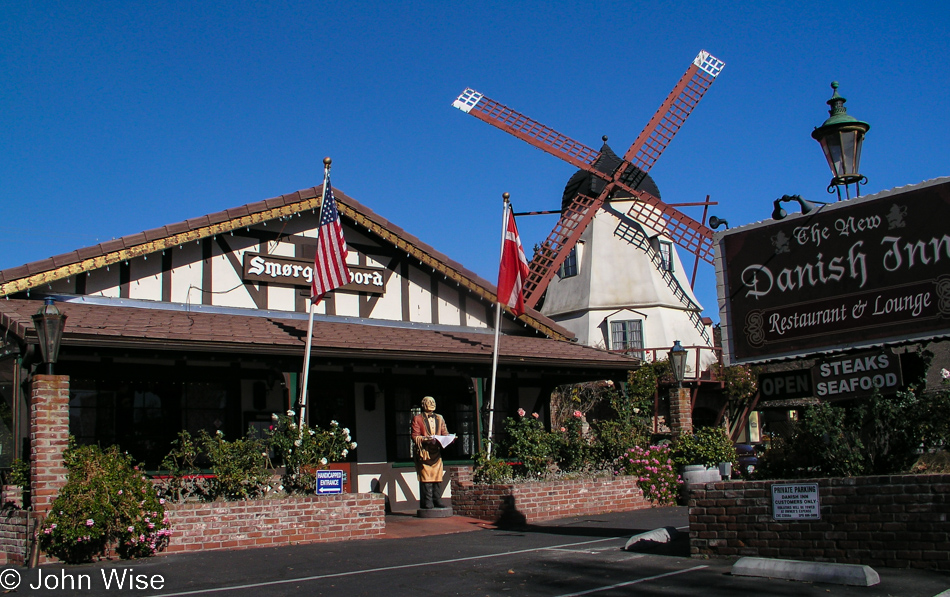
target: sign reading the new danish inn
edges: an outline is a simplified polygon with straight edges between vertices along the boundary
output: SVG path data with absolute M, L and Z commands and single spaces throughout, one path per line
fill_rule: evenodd
M 310 287 L 313 277 L 313 260 L 247 252 L 244 254 L 243 275 L 244 281 L 265 282 L 291 286 Z M 350 283 L 340 287 L 336 291 L 364 292 L 383 294 L 385 290 L 386 269 L 381 268 L 347 265 L 350 272 Z
M 942 178 L 916 185 L 825 205 L 808 213 L 742 227 L 717 233 L 716 260 L 725 357 L 729 365 L 897 342 L 912 341 L 950 335 L 950 210 L 950 178 Z

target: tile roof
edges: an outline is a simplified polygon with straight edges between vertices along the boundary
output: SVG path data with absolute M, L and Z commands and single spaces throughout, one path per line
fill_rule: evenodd
M 86 346 L 200 350 L 252 351 L 256 354 L 304 354 L 307 319 L 247 314 L 195 312 L 57 301 L 57 306 L 67 317 L 62 346 Z M 450 330 L 426 329 L 335 321 L 315 321 L 313 333 L 313 355 L 366 359 L 385 358 L 405 361 L 491 363 L 493 334 Z M 503 335 L 501 339 L 500 362 L 504 364 L 553 365 L 562 367 L 624 370 L 639 367 L 639 360 L 566 341 L 540 337 Z M 0 326 L 23 338 L 34 340 L 35 334 L 31 318 L 42 303 L 35 300 L 0 300 Z
M 0 297 L 8 296 L 64 278 L 131 258 L 160 251 L 169 246 L 175 246 L 275 218 L 318 207 L 322 196 L 322 187 L 314 187 L 130 235 L 16 267 L 0 270 Z M 340 214 L 344 219 L 363 227 L 485 299 L 494 303 L 497 291 L 494 285 L 335 188 L 334 195 L 339 205 Z M 520 320 L 549 337 L 573 338 L 575 334 L 533 309 L 528 309 Z

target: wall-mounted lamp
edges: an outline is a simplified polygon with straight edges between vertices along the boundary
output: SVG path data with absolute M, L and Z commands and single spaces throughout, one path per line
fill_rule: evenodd
M 796 201 L 800 206 L 802 214 L 807 214 L 816 209 L 817 207 L 815 203 L 804 199 L 798 195 L 785 195 L 773 202 L 773 211 L 771 217 L 776 220 L 784 219 L 788 214 L 785 209 L 781 207 L 781 203 L 786 202 Z M 822 205 L 827 205 L 823 202 L 816 202 Z
M 53 365 L 57 362 L 66 316 L 54 305 L 54 299 L 47 297 L 43 307 L 32 317 L 37 335 L 40 351 L 43 363 L 47 364 L 47 374 L 53 375 Z
M 717 216 L 711 216 L 709 219 L 709 227 L 712 229 L 717 229 L 720 225 L 724 225 L 728 230 L 729 226 L 727 220 L 718 218 Z

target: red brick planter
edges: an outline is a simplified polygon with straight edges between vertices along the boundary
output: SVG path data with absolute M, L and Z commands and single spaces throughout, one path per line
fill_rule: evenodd
M 384 496 L 375 494 L 342 494 L 338 495 L 307 496 L 233 502 L 170 504 L 166 505 L 172 532 L 169 545 L 163 553 L 172 553 L 205 550 L 236 549 L 372 538 L 381 536 L 385 529 Z
M 522 524 L 573 516 L 589 515 L 649 508 L 653 505 L 643 497 L 634 477 L 622 476 L 611 478 L 580 480 L 566 480 L 490 485 L 472 483 L 472 468 L 466 467 L 449 470 L 452 477 L 452 506 L 455 514 L 484 520 L 499 524 Z

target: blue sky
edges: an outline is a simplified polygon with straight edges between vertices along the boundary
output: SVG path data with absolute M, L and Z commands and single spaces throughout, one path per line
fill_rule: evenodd
M 0 7 L 0 270 L 110 239 L 320 184 L 323 156 L 333 157 L 333 185 L 491 281 L 497 276 L 502 192 L 509 192 L 516 211 L 555 209 L 573 167 L 450 107 L 463 88 L 471 87 L 596 149 L 602 136 L 622 155 L 701 48 L 727 62 L 724 71 L 651 172 L 667 202 L 719 201 L 710 211 L 735 226 L 769 218 L 773 199 L 788 193 L 826 202 L 830 172 L 810 131 L 826 119 L 831 80 L 838 80 L 850 114 L 871 124 L 863 153 L 864 195 L 949 174 L 950 80 L 946 46 L 950 7 L 939 2 L 764 2 L 760 3 L 506 2 L 95 2 L 5 2 Z M 713 267 L 701 263 L 696 292 L 708 315 L 718 321 Z M 555 222 L 551 216 L 518 219 L 526 248 L 542 241 Z

